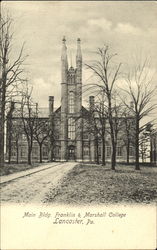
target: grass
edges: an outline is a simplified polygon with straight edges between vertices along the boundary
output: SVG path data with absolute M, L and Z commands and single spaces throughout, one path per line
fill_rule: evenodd
M 109 165 L 105 166 L 88 164 L 79 164 L 75 166 L 63 180 L 57 188 L 52 188 L 46 196 L 45 202 L 52 203 L 66 204 L 77 205 L 85 205 L 90 204 L 94 205 L 99 204 L 132 203 L 143 203 L 148 204 L 153 202 L 157 202 L 157 168 L 141 166 L 141 171 L 134 171 L 134 166 L 126 165 L 119 165 L 116 167 L 116 171 L 112 171 Z
M 42 165 L 44 163 L 32 163 L 32 165 L 28 165 L 27 163 L 21 163 L 17 164 L 13 163 L 7 164 L 9 163 L 5 163 L 5 166 L 2 168 L 0 168 L 0 176 L 7 175 L 22 171 L 34 168 Z

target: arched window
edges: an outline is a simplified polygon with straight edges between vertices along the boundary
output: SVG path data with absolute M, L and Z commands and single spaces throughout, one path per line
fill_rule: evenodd
M 75 120 L 73 118 L 69 118 L 68 121 L 68 139 L 74 140 L 75 138 Z
M 74 98 L 75 100 L 74 92 L 71 91 L 69 94 L 69 113 L 74 113 L 74 105 L 75 101 Z

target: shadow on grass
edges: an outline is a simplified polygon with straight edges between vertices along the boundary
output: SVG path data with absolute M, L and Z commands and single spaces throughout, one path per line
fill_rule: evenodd
M 2 168 L 0 168 L 0 176 L 8 175 L 11 174 L 16 173 L 22 171 L 23 171 L 37 167 L 41 165 L 42 164 L 36 163 L 32 163 L 32 165 L 28 165 L 27 163 L 20 163 L 18 164 L 12 163 L 8 164 L 4 164 L 6 165 Z

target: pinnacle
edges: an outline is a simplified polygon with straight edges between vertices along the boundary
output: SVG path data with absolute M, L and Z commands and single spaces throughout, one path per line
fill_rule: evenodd
M 64 35 L 62 40 L 64 44 L 66 41 L 66 39 Z

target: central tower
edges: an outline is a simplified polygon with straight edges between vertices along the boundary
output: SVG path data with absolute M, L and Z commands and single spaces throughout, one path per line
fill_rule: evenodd
M 62 41 L 63 43 L 62 47 L 61 64 L 61 161 L 76 160 L 82 160 L 82 140 L 81 136 L 82 124 L 81 112 L 82 106 L 82 63 L 81 42 L 79 38 L 77 40 L 76 66 L 76 68 L 68 67 L 68 62 L 66 42 L 65 36 Z

